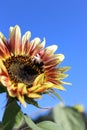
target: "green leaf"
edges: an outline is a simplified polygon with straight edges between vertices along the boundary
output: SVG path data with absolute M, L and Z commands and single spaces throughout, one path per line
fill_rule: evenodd
M 4 130 L 2 128 L 2 122 L 0 122 L 0 130 Z
M 55 122 L 61 125 L 64 130 L 85 130 L 85 124 L 83 119 L 80 113 L 74 109 L 70 107 L 66 107 L 57 105 L 53 110 L 53 117 Z
M 31 104 L 39 108 L 42 108 L 38 105 L 37 101 L 36 101 L 33 99 L 26 97 L 25 96 L 25 101 L 29 104 Z
M 25 115 L 25 120 L 31 130 L 63 130 L 59 125 L 53 122 L 49 121 L 45 121 L 41 122 L 36 125 L 29 117 Z
M 38 127 L 27 115 L 26 115 L 24 116 L 25 120 L 25 121 L 29 127 L 30 128 L 34 130 L 44 130 Z
M 6 87 L 4 86 L 0 83 L 0 93 L 6 92 Z
M 65 130 L 60 127 L 62 126 L 60 126 L 56 123 L 49 121 L 44 121 L 42 122 L 37 124 L 38 126 L 44 130 Z
M 9 99 L 6 106 L 2 121 L 3 129 L 4 130 L 13 130 L 13 128 L 18 128 L 21 124 L 23 120 L 23 115 L 20 108 L 17 103 L 15 99 L 9 98 Z

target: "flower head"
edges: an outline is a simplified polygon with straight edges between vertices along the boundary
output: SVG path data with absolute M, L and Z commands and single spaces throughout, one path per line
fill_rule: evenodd
M 24 34 L 22 38 L 21 37 L 21 33 L 20 28 L 17 24 L 15 27 L 10 27 L 10 35 L 8 40 L 6 39 L 2 33 L 0 33 L 0 82 L 7 88 L 7 92 L 9 96 L 16 98 L 25 106 L 25 97 L 34 99 L 37 98 L 41 98 L 42 94 L 46 92 L 49 92 L 49 90 L 54 88 L 62 90 L 64 90 L 64 86 L 63 88 L 62 84 L 66 84 L 66 83 L 60 80 L 64 78 L 68 76 L 67 75 L 63 73 L 65 71 L 69 69 L 68 67 L 58 68 L 57 67 L 63 60 L 64 59 L 64 55 L 62 54 L 54 54 L 55 50 L 56 52 L 57 47 L 56 45 L 50 46 L 46 48 L 44 48 L 45 44 L 45 38 L 42 43 L 41 40 L 38 38 L 33 39 L 35 40 L 30 41 L 31 34 L 29 31 Z

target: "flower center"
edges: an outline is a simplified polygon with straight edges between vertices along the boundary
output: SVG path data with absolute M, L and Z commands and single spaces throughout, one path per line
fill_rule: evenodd
M 4 63 L 5 65 L 9 75 L 11 79 L 14 83 L 20 83 L 18 82 L 23 83 L 25 83 L 27 85 L 32 85 L 32 84 L 35 79 L 39 74 L 43 73 L 43 64 L 42 62 L 38 63 L 35 59 L 33 59 L 28 56 L 13 56 L 7 59 L 6 60 Z

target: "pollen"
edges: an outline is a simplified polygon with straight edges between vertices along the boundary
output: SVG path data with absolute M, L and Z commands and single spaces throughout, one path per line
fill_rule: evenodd
M 32 58 L 28 56 L 23 56 L 17 55 L 19 56 L 12 56 L 4 61 L 4 64 L 7 70 L 11 80 L 12 81 L 16 84 L 17 83 L 23 83 L 29 86 L 30 85 L 31 85 L 33 81 L 34 81 L 37 76 L 43 72 L 43 63 L 39 63 L 35 60 L 32 60 Z

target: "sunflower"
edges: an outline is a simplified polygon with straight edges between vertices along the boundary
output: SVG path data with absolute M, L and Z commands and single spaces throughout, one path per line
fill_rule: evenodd
M 63 61 L 64 57 L 64 55 L 62 54 L 54 54 L 55 50 L 56 52 L 57 46 L 55 45 L 53 45 L 46 48 L 44 47 L 45 45 L 45 39 L 41 42 L 42 41 L 38 38 L 36 38 L 31 41 L 30 42 L 31 32 L 27 31 L 23 36 L 21 39 L 21 34 L 20 27 L 17 25 L 13 27 L 10 27 L 10 33 L 8 41 L 0 31 L 0 81 L 2 85 L 6 87 L 6 91 L 9 96 L 12 97 L 16 98 L 18 100 L 25 106 L 26 106 L 25 99 L 25 97 L 32 99 L 41 98 L 42 96 L 42 94 L 47 93 L 54 88 L 61 90 L 64 90 L 63 84 L 67 84 L 68 83 L 64 82 L 60 80 L 62 79 L 68 76 L 69 75 L 64 74 L 65 71 L 69 69 L 69 67 L 64 67 L 60 68 L 56 67 Z

